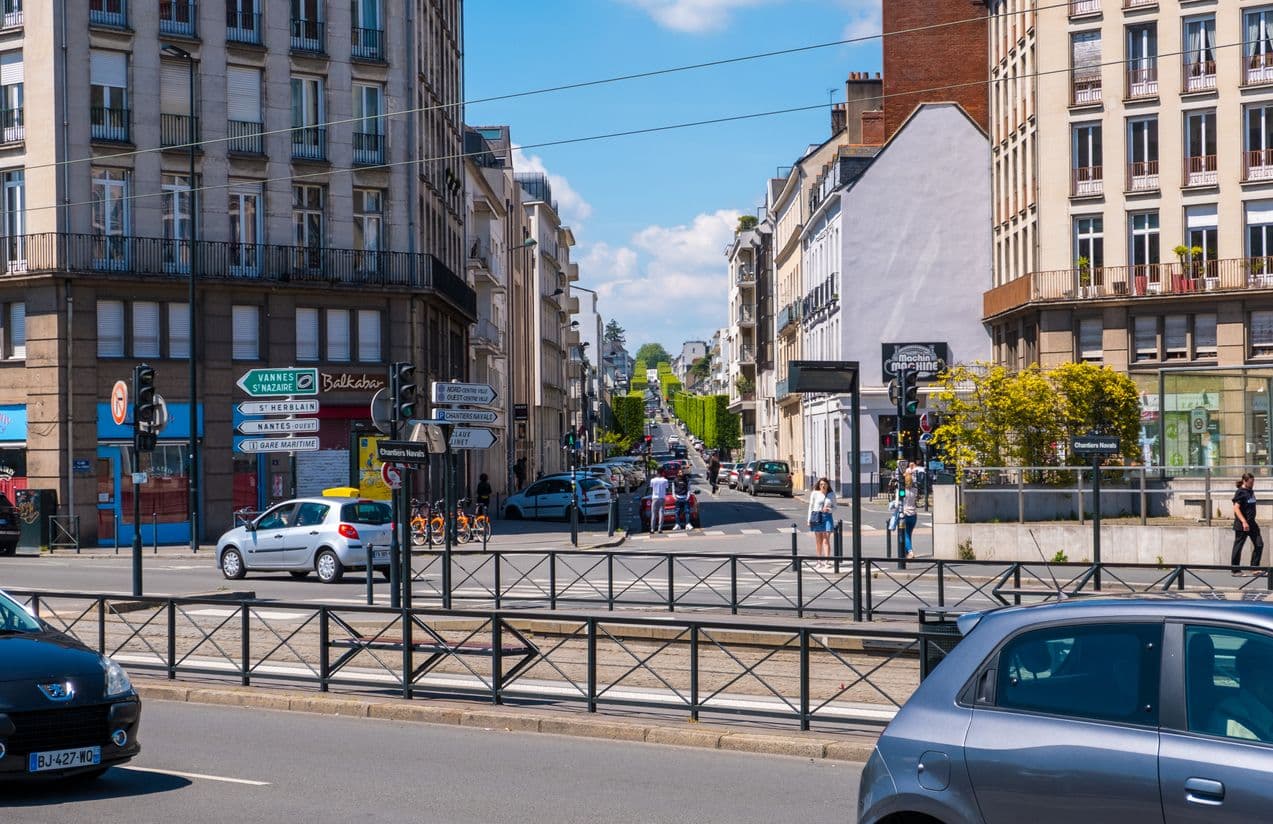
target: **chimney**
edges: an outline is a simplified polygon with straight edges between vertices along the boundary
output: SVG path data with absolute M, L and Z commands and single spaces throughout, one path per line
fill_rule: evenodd
M 841 103 L 832 105 L 831 114 L 831 132 L 832 136 L 838 134 L 847 127 L 847 113 L 845 104 Z
M 845 88 L 846 96 L 844 120 L 848 133 L 848 142 L 854 144 L 869 143 L 864 138 L 861 130 L 864 113 L 882 108 L 883 104 L 883 89 L 882 78 L 877 74 L 873 79 L 870 72 L 849 72 Z M 835 122 L 833 114 L 833 127 Z
M 865 145 L 882 145 L 885 140 L 885 133 L 884 112 L 879 110 L 861 112 L 861 143 Z

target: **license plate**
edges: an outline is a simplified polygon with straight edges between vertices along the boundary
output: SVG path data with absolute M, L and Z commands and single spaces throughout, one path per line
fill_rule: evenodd
M 390 559 L 390 551 L 388 548 L 382 549 L 376 547 L 373 551 L 373 563 L 388 563 Z
M 91 747 L 33 753 L 29 754 L 29 772 L 68 769 L 72 768 L 97 765 L 101 763 L 101 749 L 99 745 Z

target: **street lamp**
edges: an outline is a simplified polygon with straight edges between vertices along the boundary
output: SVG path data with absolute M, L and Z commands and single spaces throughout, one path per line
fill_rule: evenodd
M 198 349 L 196 299 L 196 276 L 198 256 L 198 212 L 195 188 L 196 164 L 195 59 L 189 51 L 172 44 L 166 44 L 161 48 L 164 53 L 186 61 L 188 67 L 190 115 L 186 138 L 189 168 L 190 248 L 188 298 L 189 372 L 189 435 L 190 439 L 188 476 L 190 545 L 192 552 L 197 553 L 199 540 L 198 519 L 199 502 L 198 491 L 199 464 L 197 367 Z
M 512 311 L 508 313 L 509 323 L 509 333 L 505 342 L 505 351 L 508 380 L 506 410 L 506 425 L 508 429 L 506 436 L 506 497 L 512 494 L 516 486 L 514 467 L 516 460 L 515 380 L 516 376 L 516 366 L 513 356 L 513 347 L 516 336 L 514 332 L 516 321 L 521 312 Z M 507 246 L 507 266 L 505 275 L 509 292 L 513 295 L 513 253 L 515 249 L 520 252 L 535 247 L 538 241 L 530 237 L 524 237 L 522 242 L 516 246 L 510 243 Z M 510 231 L 512 222 L 511 203 L 505 213 Z

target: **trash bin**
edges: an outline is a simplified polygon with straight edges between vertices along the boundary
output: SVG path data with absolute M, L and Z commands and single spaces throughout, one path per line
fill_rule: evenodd
M 21 532 L 18 544 L 19 548 L 42 550 L 50 545 L 50 516 L 57 514 L 58 507 L 56 490 L 44 489 L 15 490 L 15 505 L 18 510 L 21 527 Z

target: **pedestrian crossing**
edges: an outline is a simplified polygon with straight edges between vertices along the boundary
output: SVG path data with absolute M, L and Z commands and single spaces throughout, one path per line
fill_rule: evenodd
M 805 530 L 788 525 L 765 528 L 726 526 L 721 528 L 694 529 L 689 531 L 666 529 L 661 533 L 633 532 L 628 537 L 628 541 L 639 541 L 662 540 L 666 538 L 678 539 L 698 537 L 712 537 L 772 535 L 782 535 L 801 534 Z M 862 527 L 863 533 L 881 531 L 879 527 L 863 523 Z M 846 522 L 845 533 L 851 528 Z

